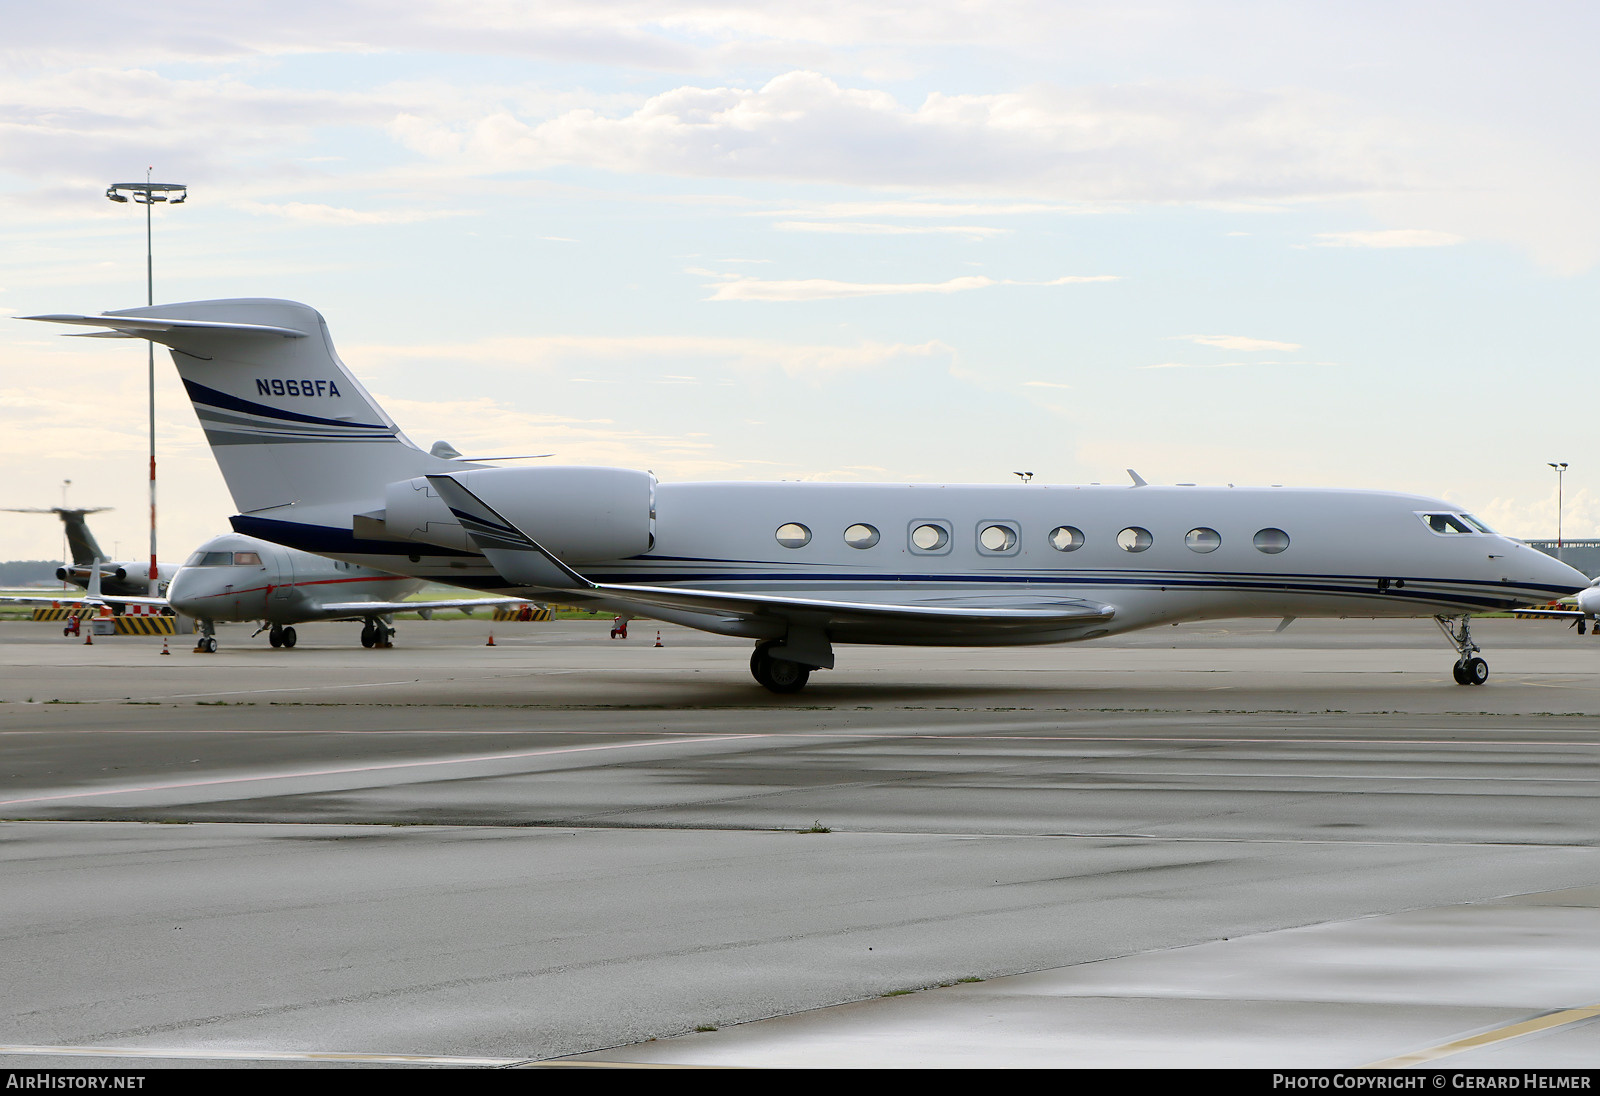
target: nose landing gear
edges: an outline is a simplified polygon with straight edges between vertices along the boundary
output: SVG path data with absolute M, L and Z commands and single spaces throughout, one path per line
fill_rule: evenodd
M 1480 649 L 1473 641 L 1470 634 L 1470 616 L 1464 614 L 1458 617 L 1435 616 L 1435 622 L 1458 653 L 1458 658 L 1452 669 L 1454 680 L 1460 685 L 1482 685 L 1488 680 L 1489 672 L 1486 661 L 1477 655 Z

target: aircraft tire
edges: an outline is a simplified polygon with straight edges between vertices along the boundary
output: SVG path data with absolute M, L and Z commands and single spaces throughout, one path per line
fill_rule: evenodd
M 210 636 L 202 637 L 202 639 L 198 645 L 204 653 L 215 653 L 217 649 L 217 642 L 215 638 Z
M 296 645 L 297 637 L 295 630 L 292 626 L 283 627 L 282 638 L 283 647 L 292 648 Z
M 1459 685 L 1465 685 L 1468 683 L 1465 677 L 1464 670 L 1464 663 L 1459 661 L 1452 665 L 1452 675 L 1455 682 Z
M 363 647 L 369 649 L 375 646 L 377 642 L 376 630 L 369 624 L 363 626 L 360 636 L 360 641 Z
M 783 659 L 774 658 L 767 651 L 768 643 L 757 646 L 751 657 L 751 671 L 757 682 L 770 691 L 779 694 L 789 694 L 797 692 L 804 688 L 809 679 L 810 667 Z
M 274 648 L 280 648 L 283 644 L 282 628 L 279 626 L 273 626 L 269 631 L 269 644 Z
M 1473 685 L 1482 685 L 1488 680 L 1489 672 L 1486 661 L 1479 657 L 1473 657 L 1465 662 L 1462 667 L 1462 673 L 1464 684 Z

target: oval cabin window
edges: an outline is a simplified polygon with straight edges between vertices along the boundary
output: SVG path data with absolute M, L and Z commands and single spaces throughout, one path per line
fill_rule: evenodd
M 1083 546 L 1085 539 L 1081 530 L 1071 526 L 1061 526 L 1052 530 L 1048 535 L 1050 546 L 1055 550 L 1062 552 L 1069 552 L 1077 550 Z
M 1261 529 L 1254 537 L 1252 542 L 1257 550 L 1266 554 L 1277 554 L 1286 550 L 1290 544 L 1289 535 L 1281 529 L 1271 528 Z
M 844 537 L 845 542 L 852 548 L 861 549 L 870 548 L 877 544 L 880 538 L 879 530 L 869 524 L 859 523 L 852 525 L 845 530 Z
M 781 546 L 792 549 L 805 546 L 811 538 L 811 532 L 805 525 L 797 523 L 786 523 L 778 528 L 775 535 L 778 542 Z
M 1007 526 L 995 524 L 982 528 L 979 535 L 979 542 L 983 550 L 992 553 L 1004 553 L 1012 551 L 1018 544 L 1017 532 Z
M 1153 543 L 1153 535 L 1147 530 L 1140 527 L 1129 527 L 1120 531 L 1117 537 L 1118 547 L 1127 552 L 1141 552 L 1150 548 Z

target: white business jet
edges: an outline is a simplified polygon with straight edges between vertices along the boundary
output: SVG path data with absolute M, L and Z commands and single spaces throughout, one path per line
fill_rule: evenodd
M 196 619 L 202 633 L 196 649 L 210 654 L 217 649 L 214 626 L 217 621 L 260 621 L 272 647 L 294 648 L 298 638 L 294 625 L 317 621 L 358 620 L 363 624 L 359 639 L 364 647 L 390 647 L 395 633 L 391 616 L 400 612 L 417 612 L 427 618 L 439 610 L 522 605 L 523 600 L 510 598 L 479 598 L 409 602 L 400 600 L 423 586 L 422 580 L 305 552 L 237 533 L 219 535 L 201 545 L 177 572 L 170 585 L 167 602 L 178 613 Z
M 362 621 L 360 640 L 364 647 L 390 647 L 395 633 L 392 618 L 396 612 L 418 612 L 426 618 L 439 610 L 522 605 L 524 600 L 504 597 L 419 601 L 399 601 L 424 585 L 421 580 L 312 554 L 237 533 L 225 533 L 202 544 L 173 575 L 165 598 L 104 593 L 102 572 L 90 571 L 88 596 L 73 600 L 92 612 L 102 606 L 140 605 L 168 609 L 195 620 L 201 632 L 195 650 L 206 654 L 217 651 L 216 622 L 262 622 L 255 635 L 267 630 L 270 646 L 292 648 L 298 641 L 295 625 L 324 621 Z M 5 596 L 0 601 L 59 604 L 63 599 L 27 596 Z
M 1456 652 L 1454 676 L 1461 684 L 1483 684 L 1489 672 L 1469 631 L 1469 613 L 1549 601 L 1588 585 L 1582 574 L 1433 498 L 1367 491 L 1157 487 L 1136 478 L 1132 487 L 959 486 L 813 483 L 659 483 L 649 472 L 599 467 L 494 467 L 424 451 L 407 438 L 338 359 L 322 315 L 302 303 L 249 299 L 206 301 L 35 319 L 107 329 L 98 336 L 144 338 L 168 346 L 240 513 L 231 520 L 236 531 L 364 566 L 480 589 L 559 600 L 753 639 L 752 674 L 767 689 L 785 694 L 803 688 L 812 670 L 834 666 L 834 644 L 1007 645 L 1071 642 L 1176 622 L 1231 617 L 1434 616 Z

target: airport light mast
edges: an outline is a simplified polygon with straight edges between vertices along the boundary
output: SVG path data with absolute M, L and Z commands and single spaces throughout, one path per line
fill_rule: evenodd
M 151 208 L 157 203 L 182 204 L 187 198 L 186 184 L 154 183 L 149 180 L 150 167 L 145 183 L 114 183 L 106 189 L 106 198 L 114 202 L 125 203 L 131 200 L 146 207 L 147 249 L 147 305 L 153 306 L 153 264 Z M 156 498 L 155 406 L 153 342 L 148 344 L 147 368 L 148 400 L 150 534 L 149 594 L 156 597 L 159 593 L 158 584 Z
M 1557 560 L 1561 559 L 1563 547 L 1562 525 L 1563 505 L 1564 473 L 1568 466 L 1568 462 L 1547 462 L 1548 466 L 1556 470 L 1558 474 L 1558 513 Z

